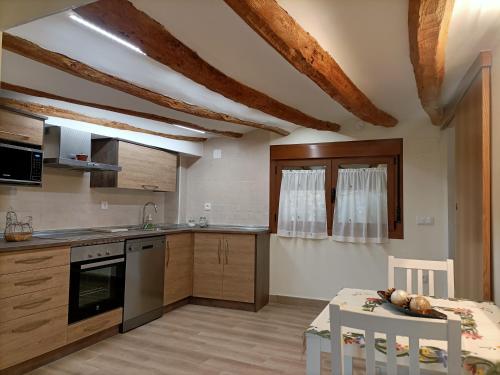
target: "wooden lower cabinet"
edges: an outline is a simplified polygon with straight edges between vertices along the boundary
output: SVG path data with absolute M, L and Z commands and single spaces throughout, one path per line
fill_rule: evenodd
M 243 302 L 254 303 L 255 299 L 255 235 L 241 235 L 223 235 L 223 242 L 224 250 L 222 299 L 227 300 Z
M 255 302 L 255 235 L 206 233 L 195 233 L 193 296 L 199 297 L 251 303 Z
M 5 275 L 0 275 L 0 298 L 5 298 L 15 296 L 40 290 L 64 286 L 65 288 L 69 283 L 69 266 L 59 266 L 57 267 L 47 268 L 36 270 L 14 273 Z
M 65 284 L 58 287 L 34 292 L 11 297 L 0 300 L 0 323 L 10 321 L 21 317 L 39 313 L 51 309 L 58 307 L 67 306 L 68 302 L 68 283 Z
M 165 264 L 164 299 L 164 306 L 189 297 L 193 294 L 193 233 L 176 234 L 168 235 L 166 243 Z
M 69 325 L 67 329 L 67 344 L 81 339 L 87 337 L 104 330 L 118 325 L 122 323 L 123 308 L 118 308 L 92 317 Z
M 31 250 L 0 253 L 0 370 L 13 366 L 66 345 L 68 316 L 69 265 L 70 255 L 70 247 L 58 247 L 44 250 Z
M 68 309 L 67 305 L 58 308 L 49 310 L 10 321 L 0 324 L 0 369 L 6 368 L 30 359 L 60 347 L 66 344 Z
M 209 233 L 195 233 L 194 238 L 194 255 L 193 296 L 200 297 L 218 299 L 222 298 L 223 275 L 222 248 L 222 235 Z

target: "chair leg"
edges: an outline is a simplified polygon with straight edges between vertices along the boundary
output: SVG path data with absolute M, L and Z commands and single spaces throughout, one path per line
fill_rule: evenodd
M 320 343 L 321 337 L 314 335 L 306 335 L 306 371 L 307 375 L 320 375 L 321 371 L 321 350 Z

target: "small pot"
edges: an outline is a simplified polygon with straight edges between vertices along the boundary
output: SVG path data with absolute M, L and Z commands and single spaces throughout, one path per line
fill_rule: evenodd
M 87 161 L 88 159 L 88 155 L 86 154 L 76 154 L 76 159 L 82 161 Z

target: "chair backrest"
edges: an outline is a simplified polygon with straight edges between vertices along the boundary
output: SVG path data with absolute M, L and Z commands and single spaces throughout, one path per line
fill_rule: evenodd
M 460 318 L 453 314 L 446 320 L 417 318 L 404 316 L 379 316 L 369 312 L 363 312 L 351 311 L 344 307 L 337 304 L 329 304 L 332 353 L 332 375 L 344 375 L 343 336 L 341 327 L 347 327 L 365 331 L 366 375 L 374 375 L 376 370 L 375 351 L 375 332 L 386 334 L 386 359 L 388 375 L 396 375 L 398 371 L 397 366 L 396 337 L 401 336 L 408 337 L 409 347 L 409 375 L 420 375 L 419 360 L 420 348 L 419 339 L 443 340 L 447 342 L 447 365 L 448 373 L 453 375 L 461 373 L 461 325 Z
M 442 261 L 434 261 L 411 259 L 396 258 L 393 256 L 388 256 L 388 288 L 395 288 L 395 268 L 401 268 L 406 269 L 406 290 L 410 293 L 424 294 L 423 289 L 423 281 L 424 275 L 423 271 L 428 271 L 428 279 L 429 291 L 428 295 L 433 296 L 435 292 L 434 271 L 442 271 L 446 272 L 447 280 L 447 298 L 454 298 L 454 277 L 453 260 L 449 259 Z M 413 270 L 417 270 L 417 289 L 415 292 L 412 286 L 412 274 Z

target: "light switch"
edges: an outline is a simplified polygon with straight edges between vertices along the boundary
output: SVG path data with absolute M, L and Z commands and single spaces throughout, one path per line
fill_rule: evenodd
M 416 220 L 417 225 L 434 225 L 434 217 L 430 216 L 418 216 L 417 215 Z
M 107 210 L 108 208 L 108 201 L 101 201 L 101 209 L 103 210 Z
M 211 209 L 211 203 L 205 203 L 204 206 L 204 210 L 206 211 L 210 211 Z
M 213 151 L 213 159 L 220 159 L 222 158 L 222 154 L 221 149 L 216 149 L 214 150 Z

